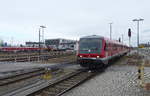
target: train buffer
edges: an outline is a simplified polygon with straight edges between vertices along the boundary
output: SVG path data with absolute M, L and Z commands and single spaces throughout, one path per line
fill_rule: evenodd
M 49 68 L 45 68 L 45 74 L 43 75 L 43 79 L 48 80 L 50 80 L 52 78 L 51 69 Z
M 150 71 L 146 70 L 145 63 L 147 62 L 144 62 L 148 59 L 144 57 L 145 58 L 143 58 L 139 60 L 138 73 L 139 85 L 147 90 L 150 90 Z

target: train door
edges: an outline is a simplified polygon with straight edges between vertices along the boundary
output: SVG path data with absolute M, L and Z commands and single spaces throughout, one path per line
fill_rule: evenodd
M 107 42 L 105 40 L 104 46 L 105 58 L 107 58 L 104 62 L 104 64 L 108 64 L 109 58 L 108 60 L 109 54 L 109 46 Z
M 105 40 L 104 52 L 105 50 L 105 57 L 108 57 L 109 55 L 109 51 L 108 47 L 109 47 L 107 42 Z

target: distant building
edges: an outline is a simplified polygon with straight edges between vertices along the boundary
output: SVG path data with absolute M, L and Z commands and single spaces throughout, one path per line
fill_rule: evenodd
M 49 48 L 53 50 L 68 50 L 66 49 L 75 50 L 76 48 L 76 43 L 78 43 L 74 40 L 72 40 L 57 38 L 59 39 L 46 39 L 45 41 L 45 45 Z
M 149 42 L 147 43 L 143 43 L 138 46 L 142 47 L 146 47 L 150 48 L 150 43 Z
M 8 46 L 7 42 L 4 42 L 3 47 L 7 47 Z
M 39 42 L 24 42 L 26 43 L 26 47 L 39 47 Z M 42 42 L 40 42 L 40 46 L 43 47 L 45 47 L 45 44 Z

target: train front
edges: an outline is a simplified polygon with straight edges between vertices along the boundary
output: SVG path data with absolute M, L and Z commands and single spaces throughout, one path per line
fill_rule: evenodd
M 80 38 L 79 44 L 79 48 L 77 56 L 77 61 L 82 67 L 93 68 L 98 68 L 103 66 L 104 65 L 102 59 L 104 56 L 104 52 L 103 50 L 104 46 L 103 48 L 104 44 L 104 41 L 101 37 L 97 36 L 86 36 L 88 37 Z

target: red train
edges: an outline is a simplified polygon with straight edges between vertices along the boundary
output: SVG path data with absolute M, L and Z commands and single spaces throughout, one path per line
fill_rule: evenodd
M 104 37 L 96 35 L 91 35 L 93 36 L 87 36 L 80 38 L 79 43 L 79 47 L 77 55 L 77 61 L 82 67 L 93 68 L 97 68 L 102 67 L 108 64 L 109 61 L 117 57 L 119 57 L 123 55 L 129 51 L 129 50 L 128 46 L 125 45 L 117 41 L 110 40 Z
M 28 47 L 0 47 L 0 51 L 3 52 L 20 52 L 33 51 L 38 51 L 39 49 L 40 48 Z

